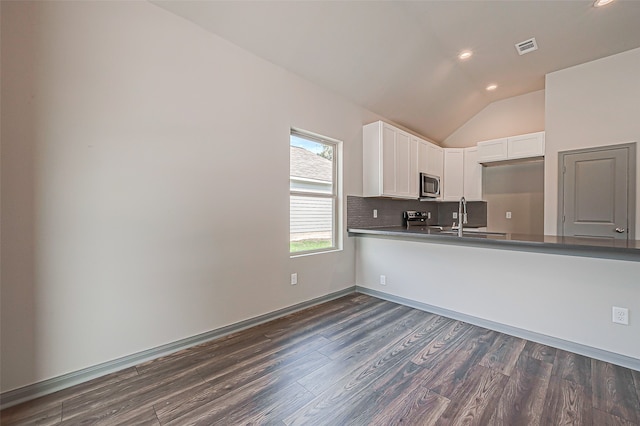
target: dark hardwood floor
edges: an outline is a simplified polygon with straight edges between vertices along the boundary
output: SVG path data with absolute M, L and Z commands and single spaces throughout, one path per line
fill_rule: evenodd
M 353 294 L 211 342 L 190 348 L 2 411 L 1 425 L 81 425 L 85 424 L 166 425 L 306 424 L 315 425 L 565 425 L 640 425 L 640 376 L 639 372 L 360 294 Z

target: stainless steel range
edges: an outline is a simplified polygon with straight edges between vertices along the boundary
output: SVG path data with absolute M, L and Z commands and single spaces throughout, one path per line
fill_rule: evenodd
M 403 224 L 408 228 L 411 226 L 427 226 L 427 220 L 431 218 L 430 212 L 410 211 L 405 211 L 403 215 Z

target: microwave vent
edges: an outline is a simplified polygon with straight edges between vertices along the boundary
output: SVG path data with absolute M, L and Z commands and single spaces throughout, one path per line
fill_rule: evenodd
M 515 46 L 517 50 L 519 55 L 524 55 L 524 54 L 532 52 L 538 49 L 537 43 L 534 37 L 530 39 L 519 43 L 518 42 Z

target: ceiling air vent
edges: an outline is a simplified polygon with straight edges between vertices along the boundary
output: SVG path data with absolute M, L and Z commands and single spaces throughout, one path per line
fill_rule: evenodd
M 531 39 L 518 43 L 515 46 L 520 56 L 530 52 L 537 50 L 538 48 L 535 38 L 531 38 Z

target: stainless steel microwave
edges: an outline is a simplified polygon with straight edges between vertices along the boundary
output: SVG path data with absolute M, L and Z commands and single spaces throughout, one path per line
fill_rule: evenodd
M 441 192 L 440 177 L 431 175 L 424 173 L 420 173 L 420 198 L 437 198 L 440 196 Z

